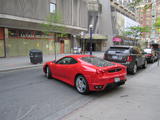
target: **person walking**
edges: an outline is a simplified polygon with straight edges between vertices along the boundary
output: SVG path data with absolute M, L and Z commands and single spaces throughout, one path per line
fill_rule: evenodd
M 157 65 L 159 66 L 160 56 L 160 50 L 157 50 L 158 57 L 158 61 Z

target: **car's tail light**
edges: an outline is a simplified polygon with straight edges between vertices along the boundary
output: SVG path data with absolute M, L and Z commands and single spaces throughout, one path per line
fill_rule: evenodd
M 152 54 L 148 54 L 145 56 L 154 56 Z
M 103 74 L 105 71 L 101 69 L 97 69 L 96 72 L 98 74 Z
M 127 61 L 128 62 L 132 62 L 133 61 L 133 57 L 132 56 L 128 56 Z

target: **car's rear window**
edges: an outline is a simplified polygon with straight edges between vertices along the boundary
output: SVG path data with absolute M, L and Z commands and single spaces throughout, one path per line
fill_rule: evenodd
M 121 47 L 111 47 L 111 49 L 110 47 L 108 51 L 107 49 L 107 53 L 110 54 L 118 54 L 116 53 L 124 54 L 128 54 L 129 52 L 129 48 Z
M 147 53 L 151 53 L 151 49 L 144 49 L 144 52 Z
M 96 57 L 82 57 L 81 60 L 82 60 L 93 65 L 100 67 L 110 66 L 114 65 L 114 64 L 110 62 L 100 58 Z

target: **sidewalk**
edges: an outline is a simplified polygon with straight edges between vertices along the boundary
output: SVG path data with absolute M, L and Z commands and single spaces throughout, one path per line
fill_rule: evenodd
M 4 58 L 0 58 L 0 72 L 3 72 L 12 70 L 26 68 L 35 67 L 42 66 L 44 62 L 45 63 L 46 61 L 50 61 L 55 59 L 55 56 L 53 55 L 44 55 L 43 58 L 43 63 L 41 64 L 34 64 L 30 63 L 30 59 L 29 56 L 21 57 L 12 57 Z M 100 57 L 103 57 L 104 52 L 93 52 L 93 55 Z M 62 57 L 68 55 L 72 55 L 70 54 L 58 54 L 57 56 L 57 60 L 58 59 Z M 86 54 L 90 54 L 88 53 L 90 52 L 86 53 Z
M 97 98 L 85 105 L 65 116 L 61 119 L 59 120 L 158 120 L 160 117 L 160 101 L 159 103 L 160 95 L 160 75 L 159 77 L 160 71 L 160 66 L 157 66 L 157 62 L 140 72 L 133 76 L 128 76 L 128 80 L 125 85 L 115 89 L 111 91 L 107 91 L 97 94 L 99 93 L 93 93 L 97 95 Z

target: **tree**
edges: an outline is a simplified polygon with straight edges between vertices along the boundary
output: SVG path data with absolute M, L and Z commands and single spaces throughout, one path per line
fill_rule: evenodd
M 154 22 L 154 27 L 156 28 L 157 32 L 160 32 L 160 18 L 159 16 L 156 20 L 155 24 Z
M 129 36 L 133 36 L 135 38 L 139 36 L 139 37 L 143 35 L 141 34 L 145 32 L 150 32 L 150 27 L 148 26 L 140 27 L 142 26 L 131 26 L 133 27 L 129 27 L 127 31 L 124 32 L 125 35 Z
M 134 8 L 134 7 L 139 5 L 143 0 L 134 0 L 133 2 L 129 4 L 129 7 Z
M 129 4 L 129 8 L 134 8 L 140 5 L 143 1 L 144 0 L 135 0 Z M 142 8 L 144 13 L 150 8 L 152 7 L 152 3 L 151 2 L 149 3 L 144 3 L 144 6 Z
M 54 43 L 54 47 L 55 59 L 55 61 L 57 56 L 56 45 L 57 39 L 60 38 L 65 37 L 67 35 L 66 30 L 66 29 L 63 25 L 62 17 L 61 13 L 57 11 L 58 12 L 56 12 L 53 14 L 49 14 L 49 16 L 47 18 L 46 23 L 45 21 L 42 25 L 43 32 L 47 35 L 51 34 L 53 35 Z
M 142 26 L 134 26 L 130 27 L 127 29 L 128 30 L 123 32 L 123 36 L 128 36 L 126 37 L 135 38 L 133 39 L 138 40 L 138 38 L 142 38 L 140 37 L 144 34 L 143 33 L 147 32 L 151 32 L 150 31 L 151 28 L 148 26 L 140 27 Z M 137 44 L 137 43 L 136 42 L 136 44 Z

